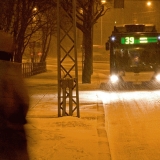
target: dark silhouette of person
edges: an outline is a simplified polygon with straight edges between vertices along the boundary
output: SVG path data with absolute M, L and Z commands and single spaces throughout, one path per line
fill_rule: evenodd
M 26 120 L 26 116 L 29 106 L 29 99 L 27 91 L 25 87 L 21 73 L 21 64 L 11 62 L 12 57 L 14 49 L 14 41 L 11 35 L 8 34 L 1 30 L 0 31 L 0 160 L 29 160 L 29 157 L 27 149 L 27 144 L 26 135 L 25 131 L 24 126 L 27 122 Z

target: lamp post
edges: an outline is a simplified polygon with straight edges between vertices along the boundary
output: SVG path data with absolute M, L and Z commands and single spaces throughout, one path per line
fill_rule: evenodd
M 101 29 L 100 27 L 101 33 L 101 44 L 102 46 L 103 34 L 103 17 L 101 15 L 101 25 L 100 23 Z M 106 4 L 106 0 L 101 0 L 101 5 L 105 5 Z

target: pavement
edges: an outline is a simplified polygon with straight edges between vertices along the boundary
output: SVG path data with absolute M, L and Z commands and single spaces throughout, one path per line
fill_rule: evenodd
M 26 86 L 30 97 L 30 108 L 27 115 L 27 120 L 28 122 L 25 126 L 26 131 L 27 135 L 28 145 L 28 149 L 30 160 L 96 160 L 110 160 L 111 158 L 109 144 L 106 130 L 105 121 L 105 115 L 102 101 L 98 95 L 99 92 L 101 92 L 99 88 L 101 82 L 105 81 L 106 77 L 105 72 L 103 66 L 101 72 L 98 69 L 93 72 L 91 84 L 81 84 L 81 75 L 79 72 L 79 98 L 80 114 L 80 118 L 71 116 L 58 117 L 57 88 L 57 76 L 56 61 L 58 61 L 54 58 L 47 63 L 47 72 L 30 77 L 25 79 Z M 98 66 L 97 63 L 94 63 L 95 66 Z

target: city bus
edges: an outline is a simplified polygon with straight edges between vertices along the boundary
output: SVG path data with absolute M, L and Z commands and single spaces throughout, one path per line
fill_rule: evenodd
M 109 80 L 112 85 L 123 84 L 131 84 L 136 85 L 145 84 L 148 82 L 156 82 L 160 84 L 160 33 L 157 32 L 155 25 L 151 24 L 123 24 L 125 25 L 120 25 L 114 26 L 114 30 L 109 38 L 108 42 L 106 42 L 106 50 L 110 50 L 110 76 Z

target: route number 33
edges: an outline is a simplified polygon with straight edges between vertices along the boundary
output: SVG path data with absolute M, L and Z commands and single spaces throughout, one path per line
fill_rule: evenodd
M 134 44 L 134 37 L 125 37 L 125 44 Z

